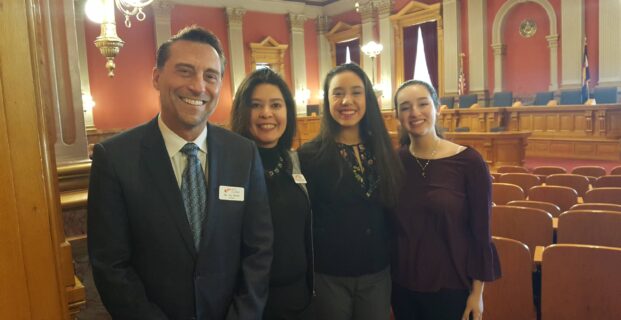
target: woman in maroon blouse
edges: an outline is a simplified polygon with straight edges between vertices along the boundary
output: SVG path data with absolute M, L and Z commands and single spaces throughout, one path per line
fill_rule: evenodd
M 416 80 L 410 80 L 401 85 L 396 92 L 394 101 L 402 132 L 402 146 L 398 153 L 406 174 L 395 213 L 396 246 L 393 264 L 393 309 L 397 320 L 428 319 L 438 320 L 481 319 L 483 310 L 483 287 L 485 281 L 492 281 L 500 277 L 499 261 L 490 235 L 491 184 L 489 171 L 486 164 L 478 152 L 469 147 L 459 145 L 443 139 L 435 127 L 439 104 L 437 94 L 429 84 Z

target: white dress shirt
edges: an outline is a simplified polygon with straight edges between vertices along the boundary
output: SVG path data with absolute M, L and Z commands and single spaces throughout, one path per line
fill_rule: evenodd
M 166 149 L 173 168 L 174 173 L 179 187 L 181 186 L 182 178 L 183 173 L 187 165 L 187 157 L 181 150 L 184 145 L 188 143 L 195 143 L 199 148 L 198 156 L 205 175 L 206 182 L 208 181 L 207 152 L 207 125 L 198 137 L 193 141 L 187 141 L 179 136 L 166 126 L 166 124 L 162 121 L 161 116 L 158 115 L 158 125 L 163 137 Z

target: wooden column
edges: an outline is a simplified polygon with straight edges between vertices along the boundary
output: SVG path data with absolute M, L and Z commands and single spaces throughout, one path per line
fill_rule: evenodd
M 72 291 L 67 284 L 73 280 L 70 251 L 64 239 L 57 182 L 54 146 L 53 107 L 50 102 L 49 84 L 51 76 L 47 68 L 49 57 L 46 53 L 50 46 L 44 36 L 45 25 L 42 11 L 63 9 L 56 1 L 44 0 L 26 0 L 14 1 L 0 0 L 0 31 L 3 37 L 0 46 L 0 151 L 0 237 L 0 319 L 70 319 L 68 305 Z

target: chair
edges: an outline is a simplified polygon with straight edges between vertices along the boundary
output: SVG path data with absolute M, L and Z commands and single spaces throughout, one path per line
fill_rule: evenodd
M 613 168 L 612 168 L 610 172 L 610 175 L 621 175 L 621 166 L 617 166 Z
M 552 174 L 560 174 L 567 173 L 567 171 L 565 168 L 558 166 L 540 166 L 533 168 L 532 173 L 535 174 L 539 175 L 548 176 Z
M 618 96 L 617 87 L 596 87 L 594 91 L 594 95 L 593 95 L 598 105 L 599 104 L 614 104 L 618 102 Z
M 316 104 L 312 105 L 307 105 L 307 116 L 318 116 L 320 113 L 320 105 Z
M 469 95 L 465 95 L 459 96 L 459 108 L 462 109 L 470 108 L 472 105 L 478 102 L 478 96 L 475 94 L 471 94 Z
M 495 126 L 497 127 L 493 127 L 489 129 L 489 132 L 502 132 L 506 131 L 506 127 L 504 126 Z
M 446 97 L 441 97 L 440 99 L 440 103 L 441 105 L 445 105 L 448 107 L 446 108 L 453 109 L 454 107 L 455 97 L 453 96 L 450 96 Z
M 528 199 L 530 200 L 550 202 L 558 205 L 561 211 L 566 211 L 573 205 L 577 203 L 577 192 L 573 189 L 569 187 L 559 186 L 547 186 L 535 186 L 530 189 L 528 193 Z
M 534 100 L 533 105 L 538 106 L 545 106 L 547 105 L 549 101 L 554 99 L 554 92 L 537 92 Z
M 577 174 L 553 174 L 546 177 L 546 185 L 564 186 L 572 188 L 577 191 L 579 197 L 583 197 L 586 192 L 589 188 L 589 179 L 585 176 Z
M 492 183 L 492 201 L 497 205 L 503 205 L 513 200 L 525 200 L 525 194 L 522 188 L 516 185 L 505 183 Z
M 515 200 L 507 203 L 507 205 L 513 206 L 517 206 L 533 208 L 544 210 L 552 215 L 552 217 L 558 217 L 562 212 L 560 208 L 555 204 L 548 202 L 541 201 L 525 200 Z
M 468 127 L 456 127 L 454 131 L 457 132 L 469 132 L 470 130 L 470 128 Z
M 621 205 L 621 188 L 607 187 L 598 188 L 592 189 L 586 192 L 585 196 L 583 198 L 583 203 L 609 203 Z
M 490 174 L 493 178 L 494 182 L 499 182 L 498 180 L 502 174 L 503 173 L 491 172 Z
M 593 188 L 610 187 L 621 187 L 621 175 L 605 175 L 607 176 L 602 176 L 596 179 L 596 181 L 592 184 Z
M 573 174 L 579 174 L 588 177 L 591 183 L 595 182 L 596 178 L 606 175 L 606 169 L 600 166 L 579 166 L 574 168 L 573 168 L 571 172 Z
M 536 246 L 547 246 L 553 244 L 553 218 L 551 214 L 541 209 L 503 205 L 492 206 L 491 223 L 491 232 L 493 236 L 497 236 L 504 237 L 520 241 L 527 245 L 530 250 L 531 254 L 534 254 Z
M 541 184 L 540 178 L 536 175 L 528 173 L 503 173 L 499 178 L 497 182 L 514 184 L 520 186 L 523 190 L 527 192 L 531 187 Z
M 497 172 L 500 173 L 529 173 L 528 169 L 524 167 L 518 166 L 514 166 L 507 165 L 503 166 L 500 166 L 497 168 Z
M 509 107 L 512 105 L 513 101 L 513 97 L 512 92 L 508 91 L 504 91 L 506 92 L 498 92 L 494 93 L 493 100 L 493 106 L 496 107 Z
M 560 105 L 579 105 L 583 104 L 585 100 L 583 96 L 582 95 L 582 90 L 580 89 L 577 89 L 573 90 L 565 90 L 561 91 L 560 100 Z
M 609 320 L 618 319 L 621 312 L 621 304 L 619 300 L 621 296 L 621 273 L 619 269 L 621 262 L 621 248 L 598 247 L 583 245 L 558 244 L 546 248 L 543 253 L 542 267 L 541 320 L 574 319 L 588 319 Z
M 536 311 L 534 303 L 532 283 L 532 263 L 530 253 L 526 245 L 518 241 L 501 237 L 493 237 L 492 239 L 497 251 L 502 269 L 502 277 L 495 281 L 486 283 L 483 298 L 485 302 L 485 319 L 526 320 L 532 320 L 536 319 Z
M 608 203 L 581 203 L 573 205 L 570 209 L 571 210 L 598 210 L 613 211 L 617 211 L 621 212 L 621 205 L 614 204 Z
M 592 210 L 569 210 L 560 215 L 558 219 L 557 238 L 557 243 L 567 243 L 617 247 L 621 247 L 621 217 L 621 212 L 614 211 Z

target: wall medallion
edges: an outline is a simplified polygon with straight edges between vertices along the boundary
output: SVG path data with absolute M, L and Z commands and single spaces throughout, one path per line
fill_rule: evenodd
M 529 38 L 533 36 L 536 32 L 537 31 L 537 27 L 536 22 L 530 19 L 525 19 L 520 23 L 519 32 L 522 37 Z

